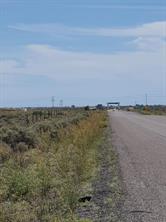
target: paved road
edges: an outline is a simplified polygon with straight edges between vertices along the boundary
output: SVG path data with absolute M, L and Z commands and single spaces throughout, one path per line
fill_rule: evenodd
M 112 138 L 114 147 L 117 149 L 119 155 L 121 171 L 124 184 L 124 188 L 126 192 L 126 195 L 124 203 L 122 207 L 122 222 L 126 221 L 129 222 L 166 222 L 166 117 L 162 116 L 146 116 L 130 112 L 114 111 L 116 112 L 109 112 L 113 134 Z

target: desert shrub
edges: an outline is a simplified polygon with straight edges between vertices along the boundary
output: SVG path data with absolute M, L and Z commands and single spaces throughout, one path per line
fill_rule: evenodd
M 59 140 L 58 131 L 57 129 L 53 129 L 50 133 L 50 136 L 52 140 L 57 141 Z
M 12 222 L 23 222 L 38 221 L 37 218 L 36 213 L 35 213 L 33 208 L 32 208 L 31 204 L 26 201 L 22 200 L 24 201 L 20 201 L 13 203 L 12 203 L 8 201 L 2 204 L 1 203 L 0 210 L 0 221 L 3 222 L 7 222 L 5 221 Z
M 17 136 L 17 128 L 13 128 L 3 127 L 0 129 L 0 135 L 1 135 L 0 137 L 1 141 L 5 142 L 7 144 L 11 145 L 13 144 L 15 139 Z
M 10 158 L 11 153 L 11 149 L 10 148 L 7 144 L 3 143 L 0 143 L 0 163 L 1 163 Z
M 34 130 L 38 133 L 43 133 L 51 131 L 51 129 L 52 127 L 50 122 L 48 121 L 41 121 L 43 122 L 36 123 L 33 127 Z
M 16 146 L 15 150 L 19 152 L 24 152 L 28 150 L 28 145 L 24 142 L 18 142 L 20 143 L 16 144 Z
M 37 144 L 38 141 L 36 136 L 34 132 L 29 130 L 23 129 L 22 129 L 18 131 L 18 137 L 16 141 L 17 143 L 22 142 L 23 142 L 29 147 L 30 147 L 34 148 Z
M 31 189 L 31 182 L 28 180 L 30 179 L 27 174 L 26 172 L 25 174 L 25 172 L 21 170 L 16 170 L 18 171 L 14 171 L 11 176 L 8 182 L 9 182 L 8 187 L 9 196 L 12 198 L 16 199 L 21 198 L 29 193 Z
M 62 222 L 87 221 L 81 220 L 74 216 L 76 207 L 78 206 L 80 197 L 84 192 L 84 187 L 88 180 L 94 176 L 97 163 L 97 142 L 102 134 L 103 129 L 106 125 L 105 112 L 79 111 L 74 112 L 66 112 L 61 119 L 60 117 L 54 119 L 41 121 L 30 126 L 26 129 L 21 127 L 3 127 L 1 136 L 1 140 L 10 145 L 15 152 L 7 158 L 0 169 L 0 221 L 18 222 L 43 221 L 53 222 L 57 221 Z M 38 149 L 41 143 L 43 149 Z M 37 149 L 28 149 L 32 147 Z
M 58 111 L 56 114 L 58 116 L 64 116 L 65 114 L 65 112 Z
M 0 134 L 1 132 L 1 141 L 2 141 L 9 145 L 15 150 L 17 144 L 22 143 L 26 144 L 28 147 L 28 148 L 32 147 L 33 149 L 36 145 L 38 140 L 34 132 L 27 129 L 21 128 L 6 128 L 2 128 Z
M 52 183 L 52 177 L 49 165 L 49 163 L 46 163 L 45 161 L 41 163 L 40 164 L 37 168 L 36 171 L 37 174 L 36 175 L 38 179 L 39 183 L 38 184 L 38 190 L 40 191 L 41 195 L 46 195 L 47 192 L 51 189 Z

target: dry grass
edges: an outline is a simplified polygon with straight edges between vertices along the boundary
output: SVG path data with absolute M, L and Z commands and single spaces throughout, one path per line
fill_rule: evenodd
M 85 193 L 84 188 L 89 180 L 93 178 L 97 165 L 97 141 L 99 141 L 106 123 L 106 112 L 102 112 L 94 111 L 87 114 L 86 118 L 82 118 L 64 127 L 60 127 L 56 132 L 57 140 L 51 139 L 49 130 L 37 136 L 40 141 L 39 145 L 32 149 L 18 150 L 15 152 L 9 153 L 11 152 L 10 148 L 6 145 L 7 149 L 2 146 L 0 148 L 0 154 L 4 159 L 0 171 L 0 221 L 5 222 L 28 222 L 32 221 L 36 222 L 40 221 L 57 222 L 72 222 L 76 221 L 83 222 L 89 222 L 86 220 L 79 220 L 75 215 L 75 210 L 79 204 L 78 199 Z M 25 148 L 24 144 L 19 145 L 24 148 Z
M 141 106 L 143 107 L 139 107 L 134 110 L 135 111 L 136 111 L 144 115 L 166 115 L 166 107 L 164 106 Z

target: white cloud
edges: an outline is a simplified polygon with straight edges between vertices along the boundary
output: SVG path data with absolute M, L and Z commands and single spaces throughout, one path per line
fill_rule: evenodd
M 139 37 L 133 40 L 128 43 L 136 47 L 137 49 L 145 51 L 154 51 L 165 50 L 166 46 L 166 41 L 164 39 L 156 37 Z
M 166 72 L 166 40 L 165 42 L 166 34 L 166 21 L 144 24 L 138 27 L 126 28 L 93 28 L 93 29 L 69 27 L 55 24 L 40 24 L 26 25 L 24 24 L 10 27 L 18 30 L 31 32 L 44 33 L 54 35 L 61 35 L 68 36 L 73 35 L 90 36 L 105 36 L 109 37 L 113 36 L 126 37 L 133 37 L 133 40 L 129 44 L 134 46 L 135 50 L 130 52 L 126 51 L 122 51 L 117 53 L 112 53 L 106 54 L 102 53 L 82 52 L 67 51 L 48 45 L 32 44 L 25 46 L 21 54 L 22 56 L 16 60 L 2 60 L 0 63 L 0 74 L 6 73 L 6 74 L 41 75 L 54 79 L 63 83 L 64 81 L 77 82 L 81 82 L 81 79 L 86 81 L 93 86 L 93 84 L 102 82 L 111 83 L 110 88 L 118 89 L 119 85 L 123 88 L 119 90 L 129 92 L 131 88 L 144 93 L 146 89 L 163 89 L 163 93 L 165 90 L 165 84 L 162 83 Z M 91 93 L 89 90 L 87 93 Z
M 158 75 L 162 75 L 166 67 L 165 64 L 166 55 L 163 54 L 164 50 L 166 53 L 166 44 L 163 49 L 160 48 L 156 51 L 144 51 L 128 52 L 124 52 L 113 54 L 98 54 L 86 52 L 79 52 L 63 51 L 48 45 L 35 45 L 29 45 L 25 47 L 22 58 L 18 61 L 12 60 L 2 60 L 0 63 L 0 72 L 1 74 L 5 73 L 10 74 L 14 73 L 23 74 L 42 75 L 57 79 L 58 80 L 71 80 L 84 78 L 89 79 L 110 79 L 115 77 L 121 79 L 122 82 L 125 78 L 132 79 L 140 79 L 145 80 L 153 78 L 158 78 Z
M 117 28 L 106 28 L 102 27 L 90 28 L 70 27 L 60 24 L 53 24 L 55 23 L 49 24 L 19 24 L 11 26 L 9 26 L 9 28 L 21 31 L 39 33 L 45 33 L 51 35 L 55 35 L 76 36 L 88 36 L 109 37 L 154 37 L 165 38 L 166 36 L 166 21 L 160 21 L 156 22 L 148 23 L 135 27 Z
M 13 70 L 17 70 L 19 64 L 18 63 L 16 60 L 8 59 L 3 59 L 1 60 L 0 61 L 0 74 L 12 74 L 13 72 Z

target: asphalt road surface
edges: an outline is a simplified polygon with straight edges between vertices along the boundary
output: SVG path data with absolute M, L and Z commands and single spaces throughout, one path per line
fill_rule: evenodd
M 122 207 L 122 217 L 121 221 L 134 222 L 166 222 L 166 117 L 162 116 L 147 116 L 131 112 L 113 111 L 109 113 L 113 132 L 112 137 L 113 145 L 118 152 L 124 188 L 126 193 Z

